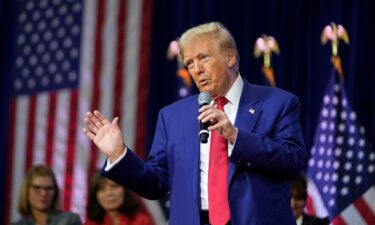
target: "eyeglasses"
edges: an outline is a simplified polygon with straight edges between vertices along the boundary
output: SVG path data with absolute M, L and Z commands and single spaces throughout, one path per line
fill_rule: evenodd
M 44 186 L 31 184 L 30 186 L 33 191 L 38 193 L 42 193 L 40 192 L 44 191 L 48 193 L 50 193 L 54 191 L 55 190 L 53 186 Z

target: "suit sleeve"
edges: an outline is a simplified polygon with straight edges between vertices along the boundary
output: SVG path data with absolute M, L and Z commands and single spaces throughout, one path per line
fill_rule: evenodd
M 129 149 L 128 150 L 125 156 L 121 161 L 108 171 L 104 171 L 105 164 L 100 174 L 130 189 L 134 192 L 148 199 L 158 199 L 163 196 L 168 192 L 168 172 L 166 143 L 167 139 L 164 124 L 164 117 L 162 111 L 159 114 L 153 143 L 147 163 L 138 157 Z
M 242 127 L 238 127 L 238 134 L 234 148 L 231 156 L 230 161 L 240 167 L 280 178 L 292 178 L 300 174 L 304 168 L 307 159 L 299 119 L 299 113 L 300 104 L 298 98 L 292 95 L 289 95 L 284 104 L 280 112 L 274 120 L 274 124 L 269 128 L 269 132 L 266 134 L 259 134 L 250 131 Z M 263 124 L 259 124 L 256 126 L 263 126 Z

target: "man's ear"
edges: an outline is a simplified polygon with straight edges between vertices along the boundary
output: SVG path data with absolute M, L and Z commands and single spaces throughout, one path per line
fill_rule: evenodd
M 236 63 L 236 59 L 237 61 L 236 57 L 237 57 L 234 50 L 229 50 L 227 53 L 227 64 L 229 68 L 232 68 Z

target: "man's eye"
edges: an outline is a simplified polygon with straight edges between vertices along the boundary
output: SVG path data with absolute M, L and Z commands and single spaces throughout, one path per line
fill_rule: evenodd
M 203 56 L 202 57 L 203 60 L 208 60 L 209 58 L 209 56 L 207 55 L 205 55 Z

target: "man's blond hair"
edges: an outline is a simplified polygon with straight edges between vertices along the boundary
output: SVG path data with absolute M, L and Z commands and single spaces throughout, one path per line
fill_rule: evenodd
M 183 54 L 184 50 L 189 44 L 192 40 L 198 37 L 203 37 L 212 35 L 214 40 L 216 40 L 221 50 L 234 50 L 236 57 L 236 62 L 234 66 L 235 71 L 237 72 L 239 68 L 239 56 L 235 41 L 232 35 L 224 25 L 219 22 L 210 22 L 193 27 L 189 29 L 183 33 L 179 40 L 179 45 L 181 57 L 184 58 Z

